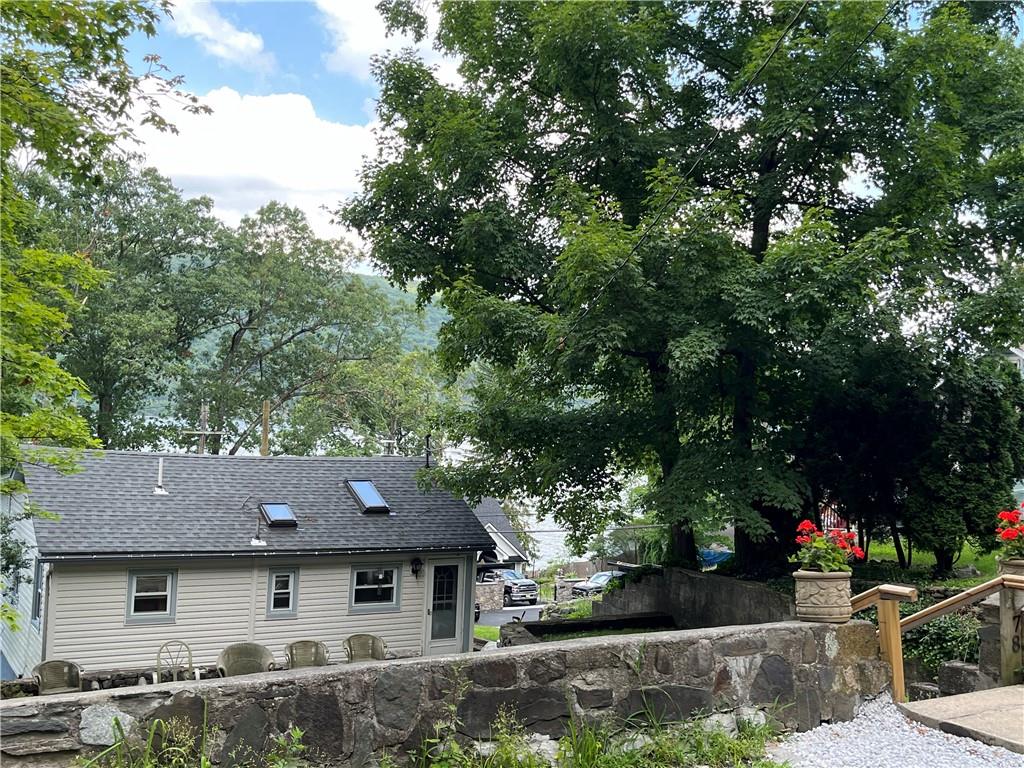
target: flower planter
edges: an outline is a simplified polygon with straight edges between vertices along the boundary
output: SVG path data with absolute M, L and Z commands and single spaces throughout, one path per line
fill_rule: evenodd
M 999 575 L 1012 575 L 1024 577 L 1024 559 L 1018 558 L 999 559 L 998 568 Z
M 850 620 L 852 614 L 850 582 L 851 572 L 837 571 L 826 573 L 817 571 L 797 570 L 793 575 L 796 582 L 796 611 L 798 620 L 816 622 L 844 623 Z

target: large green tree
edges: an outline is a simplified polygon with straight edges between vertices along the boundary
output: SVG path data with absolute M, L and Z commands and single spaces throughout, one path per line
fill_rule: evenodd
M 64 367 L 83 381 L 94 398 L 82 407 L 98 440 L 107 448 L 132 448 L 155 443 L 161 433 L 157 404 L 166 398 L 173 383 L 174 366 L 191 355 L 192 344 L 219 326 L 230 309 L 223 300 L 228 276 L 222 265 L 222 254 L 234 245 L 230 232 L 213 214 L 210 198 L 188 198 L 152 168 L 140 168 L 128 159 L 106 164 L 102 182 L 85 186 L 69 184 L 38 173 L 25 176 L 24 183 L 38 210 L 36 229 L 63 250 L 84 254 L 96 266 L 107 271 L 107 279 L 77 307 L 59 348 Z
M 340 363 L 329 378 L 298 400 L 290 410 L 286 428 L 278 435 L 279 449 L 288 454 L 371 455 L 393 452 L 402 455 L 423 455 L 426 449 L 426 435 L 432 435 L 434 451 L 442 445 L 443 433 L 441 429 L 443 406 L 450 396 L 429 353 L 421 350 L 398 355 L 394 353 L 374 359 Z
M 262 402 L 269 399 L 276 421 L 288 413 L 288 407 L 304 396 L 321 390 L 344 362 L 373 360 L 395 354 L 404 318 L 379 291 L 348 270 L 355 256 L 351 246 L 342 241 L 317 237 L 301 210 L 272 201 L 244 219 L 218 256 L 219 284 L 205 283 L 222 301 L 218 324 L 192 346 L 191 355 L 178 365 L 176 387 L 172 397 L 172 413 L 178 424 L 194 424 L 203 402 L 209 404 L 211 429 L 226 433 L 209 439 L 210 451 L 233 453 L 258 446 Z
M 396 282 L 418 280 L 424 298 L 440 290 L 451 316 L 438 353 L 450 371 L 476 370 L 475 402 L 461 416 L 464 434 L 477 444 L 476 458 L 448 478 L 467 494 L 531 493 L 572 530 L 581 546 L 614 508 L 623 482 L 637 472 L 653 476 L 652 504 L 671 527 L 675 560 L 695 562 L 691 520 L 713 508 L 738 522 L 737 554 L 744 568 L 782 559 L 794 515 L 808 512 L 815 499 L 795 451 L 807 440 L 814 375 L 843 329 L 872 326 L 872 333 L 942 336 L 970 356 L 1020 336 L 1024 63 L 1007 6 L 975 3 L 485 3 L 442 3 L 437 47 L 459 58 L 463 84 L 449 88 L 409 52 L 379 60 L 379 152 L 364 168 L 364 190 L 339 211 L 372 245 L 372 255 Z M 381 4 L 391 24 L 423 30 L 405 1 Z

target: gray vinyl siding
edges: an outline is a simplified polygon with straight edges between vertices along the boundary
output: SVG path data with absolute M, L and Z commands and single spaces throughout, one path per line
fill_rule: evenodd
M 0 622 L 0 648 L 4 659 L 16 676 L 26 676 L 30 674 L 33 667 L 42 660 L 42 643 L 43 621 L 33 622 L 31 618 L 34 594 L 37 585 L 22 582 L 12 606 L 17 611 L 19 630 L 11 631 L 4 622 Z M 34 528 L 31 520 L 23 520 L 16 523 L 14 529 L 15 535 L 29 545 L 29 566 L 22 575 L 27 579 L 32 578 L 36 554 Z M 21 510 L 21 499 L 5 495 L 0 500 L 5 512 L 16 514 Z
M 378 557 L 328 557 L 285 559 L 145 562 L 145 569 L 177 568 L 175 622 L 156 624 L 125 624 L 128 572 L 140 566 L 138 561 L 120 563 L 56 564 L 51 582 L 50 623 L 47 634 L 47 657 L 73 660 L 87 669 L 153 668 L 159 646 L 168 639 L 182 640 L 190 645 L 196 666 L 213 666 L 220 651 L 230 643 L 251 640 L 265 645 L 283 662 L 285 645 L 293 640 L 310 639 L 326 641 L 333 660 L 344 661 L 342 642 L 350 634 L 365 632 L 381 636 L 398 656 L 422 654 L 424 633 L 425 573 L 414 578 L 409 563 L 413 556 L 393 555 Z M 349 592 L 352 564 L 401 564 L 401 610 L 384 613 L 349 613 Z M 267 619 L 268 574 L 270 568 L 294 568 L 298 570 L 297 617 Z

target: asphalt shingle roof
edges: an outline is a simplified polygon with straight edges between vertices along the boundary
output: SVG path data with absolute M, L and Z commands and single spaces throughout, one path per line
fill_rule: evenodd
M 486 549 L 492 545 L 491 538 L 465 502 L 440 489 L 423 490 L 417 485 L 416 474 L 423 466 L 423 458 L 393 457 L 263 457 L 94 451 L 83 453 L 80 472 L 66 476 L 40 466 L 24 467 L 31 501 L 60 517 L 56 521 L 36 519 L 35 528 L 38 548 L 44 557 L 170 553 L 336 552 Z M 298 521 L 297 528 L 260 527 L 267 547 L 254 547 L 249 543 L 256 533 L 260 502 L 288 502 Z M 345 486 L 345 480 L 372 480 L 390 506 L 390 515 L 362 513 Z M 162 456 L 164 495 L 154 495 L 159 460 Z

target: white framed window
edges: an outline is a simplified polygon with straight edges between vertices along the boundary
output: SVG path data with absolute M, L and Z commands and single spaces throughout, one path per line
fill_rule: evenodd
M 297 616 L 298 604 L 298 568 L 271 568 L 268 575 L 267 618 L 293 618 Z
M 126 623 L 150 623 L 173 622 L 175 617 L 177 571 L 173 570 L 133 570 L 128 572 L 128 601 L 126 617 Z
M 34 566 L 32 587 L 33 589 L 31 619 L 34 625 L 38 626 L 41 620 L 45 596 L 44 569 L 42 561 L 37 558 Z
M 401 568 L 400 564 L 380 564 L 352 566 L 350 594 L 350 612 L 384 612 L 400 610 Z

